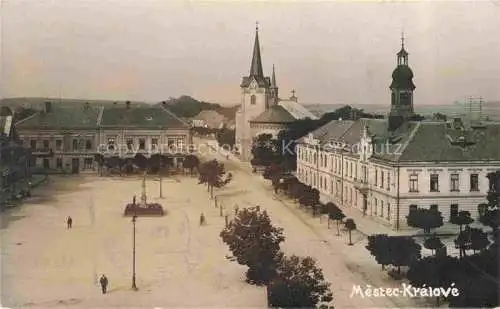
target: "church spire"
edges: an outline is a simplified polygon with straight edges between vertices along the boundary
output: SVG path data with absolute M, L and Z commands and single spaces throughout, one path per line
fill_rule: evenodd
M 272 74 L 271 83 L 271 87 L 273 88 L 277 88 L 276 78 L 275 71 L 275 65 L 273 64 Z
M 400 65 L 408 65 L 408 53 L 405 49 L 404 43 L 405 39 L 404 36 L 404 32 L 402 32 L 401 37 L 401 49 L 397 54 L 397 64 Z
M 250 77 L 252 77 L 263 78 L 264 76 L 263 72 L 261 56 L 260 52 L 260 48 L 258 32 L 258 21 L 256 24 L 256 30 L 254 46 L 252 59 L 250 71 Z

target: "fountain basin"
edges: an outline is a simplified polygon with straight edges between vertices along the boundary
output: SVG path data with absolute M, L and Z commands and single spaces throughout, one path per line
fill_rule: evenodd
M 148 203 L 145 205 L 135 204 L 129 203 L 131 204 L 127 204 L 124 212 L 124 216 L 131 217 L 135 215 L 138 217 L 160 217 L 165 215 L 165 211 L 164 211 L 162 206 L 158 203 Z

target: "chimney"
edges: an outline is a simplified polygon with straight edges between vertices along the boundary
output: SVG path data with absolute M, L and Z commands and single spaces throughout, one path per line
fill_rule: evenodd
M 48 113 L 52 111 L 52 106 L 50 101 L 45 101 L 45 105 L 44 110 L 47 114 Z
M 162 106 L 165 107 L 166 107 L 167 104 L 166 101 L 162 101 Z
M 130 103 L 131 105 L 130 101 L 126 101 L 126 108 L 129 109 L 130 109 Z
M 90 105 L 89 106 L 89 102 L 86 102 L 84 105 L 84 110 L 88 110 Z

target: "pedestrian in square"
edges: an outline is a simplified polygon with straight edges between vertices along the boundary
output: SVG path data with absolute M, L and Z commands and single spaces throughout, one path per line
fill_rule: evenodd
M 71 229 L 72 227 L 73 220 L 72 220 L 71 216 L 68 216 L 67 221 L 67 229 Z
M 200 216 L 200 226 L 205 225 L 206 221 L 206 219 L 203 213 L 201 213 Z
M 103 295 L 104 294 L 106 294 L 107 290 L 108 282 L 108 278 L 103 274 L 102 274 L 99 281 L 100 281 L 100 283 Z

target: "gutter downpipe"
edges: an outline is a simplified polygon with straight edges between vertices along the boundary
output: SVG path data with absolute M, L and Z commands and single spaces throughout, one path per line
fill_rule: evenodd
M 396 231 L 399 231 L 400 227 L 400 168 L 399 161 L 397 161 L 397 197 L 396 216 Z
M 340 202 L 344 207 L 343 203 L 344 203 L 343 197 L 343 193 L 344 185 L 343 186 L 344 178 L 344 164 L 343 157 L 344 149 L 342 148 L 340 149 L 341 155 L 341 193 Z

